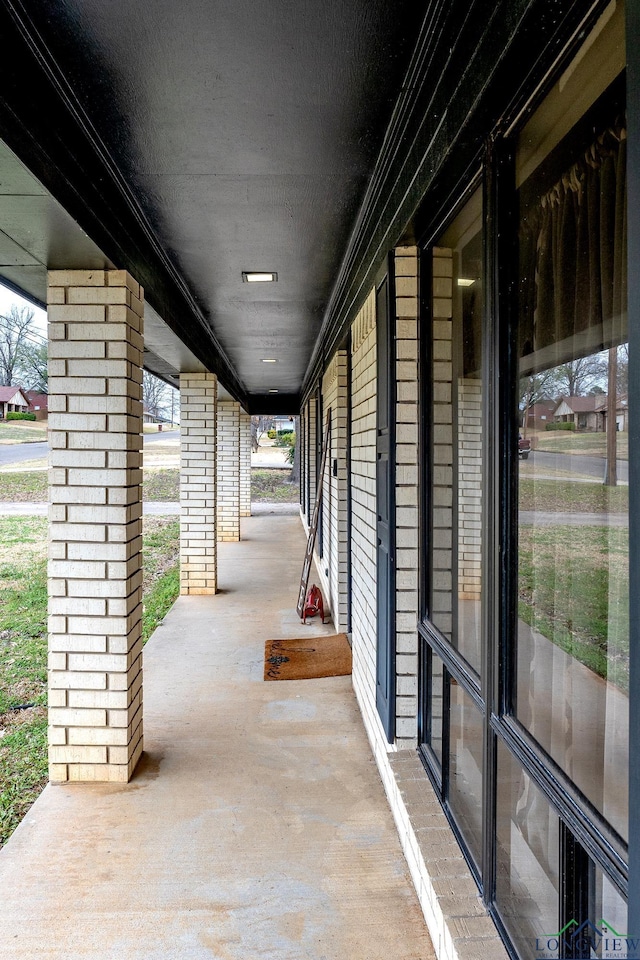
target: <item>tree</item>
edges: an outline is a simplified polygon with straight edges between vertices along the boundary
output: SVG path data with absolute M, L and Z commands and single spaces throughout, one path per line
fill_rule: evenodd
M 606 382 L 608 367 L 607 355 L 599 353 L 575 359 L 554 368 L 554 372 L 558 395 L 574 397 L 587 395 L 591 389 Z
M 21 356 L 30 338 L 33 342 L 33 330 L 34 311 L 27 307 L 19 307 L 13 304 L 7 315 L 0 315 L 0 385 L 13 385 L 14 380 L 21 372 Z
M 617 347 L 617 389 L 618 395 L 626 397 L 628 393 L 628 377 L 629 349 L 628 342 Z
M 19 371 L 17 375 L 22 385 L 28 390 L 46 394 L 48 390 L 48 372 L 47 368 L 48 358 L 47 343 L 39 343 L 25 342 L 21 350 L 18 361 L 19 365 Z
M 254 416 L 251 417 L 251 438 L 252 450 L 254 453 L 258 450 L 260 439 L 264 433 L 270 429 L 273 423 L 272 417 L 266 416 Z
M 174 388 L 145 369 L 143 372 L 143 404 L 146 412 L 154 417 L 161 418 L 173 415 L 172 394 Z
M 554 399 L 556 391 L 554 370 L 546 370 L 520 379 L 520 389 L 519 406 L 521 411 L 527 409 L 543 400 Z
M 529 412 L 534 405 L 544 400 L 552 399 L 555 394 L 555 379 L 553 370 L 546 370 L 520 379 L 519 408 L 522 414 L 523 434 L 526 438 L 529 420 Z

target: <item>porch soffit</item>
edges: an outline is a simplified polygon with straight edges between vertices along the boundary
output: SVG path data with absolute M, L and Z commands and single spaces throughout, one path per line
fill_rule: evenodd
M 217 374 L 224 386 L 247 406 L 295 404 L 344 251 L 387 127 L 425 9 L 409 0 L 343 0 L 327 5 L 308 0 L 268 5 L 254 0 L 157 0 L 150 2 L 86 0 L 0 0 L 0 20 L 6 57 L 0 84 L 0 135 L 33 176 L 27 188 L 8 150 L 0 153 L 0 276 L 42 301 L 44 268 L 95 265 L 125 267 L 143 284 L 151 308 L 149 366 L 168 377 L 187 362 L 181 348 Z M 277 284 L 243 284 L 242 270 L 274 270 Z M 263 357 L 276 357 L 278 364 L 262 364 Z

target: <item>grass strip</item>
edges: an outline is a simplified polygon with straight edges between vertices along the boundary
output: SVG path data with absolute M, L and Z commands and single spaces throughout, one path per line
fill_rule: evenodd
M 628 513 L 628 486 L 608 487 L 601 483 L 579 483 L 561 479 L 544 480 L 521 476 L 519 482 L 519 509 L 525 511 L 589 513 Z
M 251 501 L 298 503 L 299 499 L 299 489 L 297 484 L 288 482 L 289 471 L 278 469 L 267 469 L 253 468 L 251 472 Z
M 178 520 L 171 518 L 145 518 L 143 548 L 143 605 L 142 628 L 143 643 L 147 641 L 173 604 L 179 593 L 180 584 L 179 563 L 179 547 L 180 525 Z
M 597 674 L 627 691 L 629 678 L 629 606 L 628 533 L 627 529 L 602 526 L 577 527 L 568 525 L 552 527 L 521 527 L 519 533 L 519 618 Z
M 0 502 L 46 502 L 48 498 L 48 480 L 46 471 L 22 471 L 12 473 L 0 472 Z M 299 493 L 297 484 L 288 482 L 289 471 L 279 469 L 260 469 L 252 468 L 251 491 L 252 500 L 274 502 L 299 502 Z M 178 502 L 180 498 L 180 472 L 178 468 L 149 468 L 144 471 L 144 477 L 142 490 L 144 502 Z
M 0 517 L 0 847 L 7 840 L 47 782 L 47 631 L 47 594 L 46 561 L 42 556 L 46 546 L 47 522 L 45 518 L 21 517 Z M 143 521 L 143 638 L 147 640 L 179 594 L 179 522 L 173 518 L 151 517 Z

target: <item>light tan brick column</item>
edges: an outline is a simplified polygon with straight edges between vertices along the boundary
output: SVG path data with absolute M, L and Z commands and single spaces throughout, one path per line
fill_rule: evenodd
M 211 373 L 186 373 L 180 375 L 181 427 L 181 595 L 215 594 L 217 589 L 216 487 L 217 477 L 216 450 L 217 420 L 217 377 Z
M 418 252 L 416 246 L 395 248 L 396 378 L 396 557 L 396 744 L 399 749 L 414 749 L 417 743 L 417 721 L 418 651 L 417 632 L 418 610 L 418 506 L 419 502 L 418 409 Z
M 218 481 L 217 516 L 219 541 L 240 541 L 240 406 L 238 402 L 226 401 L 218 404 L 218 432 L 217 455 Z
M 246 517 L 251 516 L 251 419 L 250 415 L 241 410 L 239 428 L 240 458 L 240 517 Z
M 143 291 L 126 271 L 72 271 L 50 271 L 48 300 L 49 340 L 50 518 L 49 609 L 49 738 L 50 774 L 52 781 L 128 781 L 142 752 L 142 613 L 141 495 Z

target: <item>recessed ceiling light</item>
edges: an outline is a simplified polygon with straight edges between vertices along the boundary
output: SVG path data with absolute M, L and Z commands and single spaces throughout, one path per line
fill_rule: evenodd
M 261 362 L 268 363 L 274 363 L 278 362 L 277 359 L 273 358 L 261 358 Z
M 457 285 L 461 287 L 469 287 L 475 283 L 475 279 L 467 278 L 457 278 Z
M 242 271 L 242 278 L 243 282 L 277 282 L 277 273 L 273 272 L 246 271 Z
M 279 392 L 279 390 L 277 389 L 270 389 L 267 391 L 271 394 L 274 394 Z

